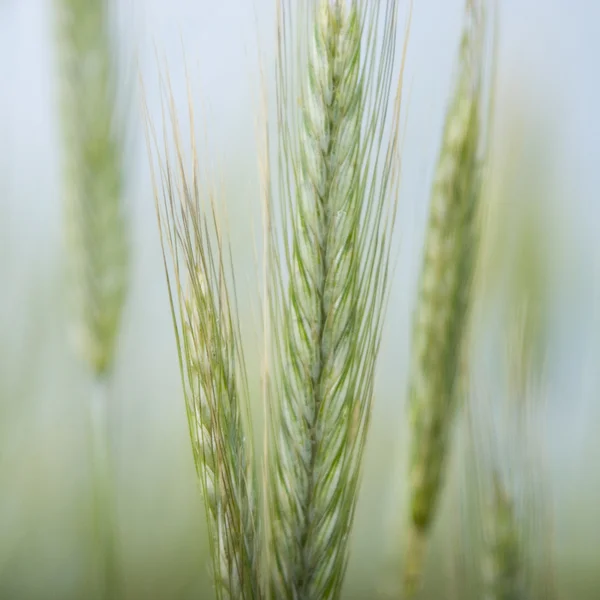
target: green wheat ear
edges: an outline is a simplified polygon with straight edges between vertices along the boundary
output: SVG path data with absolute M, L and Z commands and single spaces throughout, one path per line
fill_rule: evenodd
M 114 41 L 111 37 L 111 3 L 107 0 L 55 0 L 56 40 L 59 59 L 59 82 L 62 135 L 64 144 L 64 199 L 69 293 L 72 302 L 70 317 L 80 357 L 92 373 L 94 389 L 89 402 L 90 415 L 96 531 L 101 559 L 102 597 L 114 599 L 117 593 L 117 568 L 113 487 L 107 423 L 107 388 L 110 372 L 115 360 L 116 343 L 130 275 L 129 227 L 124 200 L 124 137 L 117 104 L 117 63 L 113 54 Z
M 79 352 L 95 375 L 102 376 L 108 372 L 114 359 L 116 341 L 129 280 L 129 233 L 124 201 L 123 135 L 117 122 L 116 75 L 110 32 L 110 3 L 106 0 L 55 0 L 57 28 L 56 35 L 60 61 L 60 93 L 64 150 L 65 196 L 65 223 L 67 239 L 69 273 L 73 304 L 72 320 Z
M 453 421 L 456 410 L 472 302 L 473 283 L 478 253 L 478 225 L 483 167 L 481 153 L 489 111 L 485 110 L 484 101 L 486 57 L 485 30 L 487 23 L 483 1 L 467 1 L 464 31 L 460 49 L 457 84 L 446 118 L 438 164 L 433 185 L 421 276 L 419 297 L 414 318 L 410 383 L 410 420 L 412 430 L 410 476 L 410 505 L 411 525 L 405 570 L 405 586 L 409 594 L 413 594 L 420 582 L 426 540 L 434 518 L 441 492 Z
M 395 70 L 398 2 L 323 0 L 300 3 L 285 0 L 279 4 L 278 105 L 278 201 L 270 209 L 281 218 L 272 243 L 269 301 L 273 357 L 267 394 L 273 416 L 269 431 L 268 515 L 271 523 L 269 550 L 269 597 L 314 599 L 339 598 L 348 558 L 348 542 L 354 515 L 373 392 L 374 378 L 388 288 L 389 258 L 398 191 L 399 171 L 398 139 L 401 75 Z M 398 82 L 396 105 L 389 98 Z
M 160 150 L 154 131 L 149 123 L 149 149 L 157 154 L 158 172 L 153 168 L 152 174 L 161 241 L 193 454 L 203 493 L 209 534 L 216 598 L 237 599 L 260 599 L 259 548 L 255 474 L 253 468 L 250 420 L 248 413 L 248 390 L 239 327 L 235 310 L 235 282 L 226 262 L 226 249 L 216 212 L 217 196 L 209 181 L 202 179 L 196 149 L 192 106 L 190 101 L 190 120 L 192 155 L 190 168 L 186 168 L 183 146 L 169 83 L 166 89 L 168 100 L 168 117 L 163 116 L 163 128 L 167 137 L 164 149 Z

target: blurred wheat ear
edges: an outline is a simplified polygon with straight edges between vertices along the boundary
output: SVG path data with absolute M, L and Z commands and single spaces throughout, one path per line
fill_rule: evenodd
M 461 384 L 467 334 L 474 287 L 473 282 L 478 255 L 478 227 L 483 166 L 482 154 L 490 112 L 486 105 L 486 29 L 488 22 L 484 0 L 467 0 L 464 27 L 459 56 L 457 80 L 446 118 L 439 158 L 431 195 L 430 212 L 425 244 L 419 295 L 414 320 L 409 398 L 412 435 L 410 473 L 410 515 L 411 527 L 405 565 L 405 590 L 410 596 L 419 587 L 425 553 L 425 545 L 438 505 L 443 483 L 443 476 L 449 452 L 450 438 Z
M 55 0 L 56 38 L 59 61 L 59 81 L 62 134 L 64 145 L 64 191 L 69 293 L 72 301 L 70 316 L 79 355 L 92 374 L 94 381 L 90 402 L 91 434 L 96 522 L 101 564 L 101 596 L 115 598 L 117 575 L 112 480 L 108 442 L 107 417 L 107 385 L 115 355 L 116 343 L 129 280 L 129 235 L 124 198 L 123 132 L 117 121 L 117 64 L 113 55 L 114 41 L 111 37 L 111 3 L 107 0 Z
M 269 213 L 274 216 L 270 237 L 268 309 L 272 352 L 267 391 L 270 418 L 266 480 L 268 504 L 268 597 L 316 599 L 339 598 L 348 560 L 348 548 L 360 480 L 361 462 L 370 416 L 375 373 L 388 291 L 392 234 L 394 230 L 400 168 L 399 144 L 399 118 L 403 65 L 397 63 L 398 2 L 319 0 L 301 3 L 284 0 L 278 4 L 277 145 L 273 185 L 277 202 L 270 198 Z
M 235 282 L 216 209 L 219 197 L 208 175 L 200 172 L 195 137 L 192 104 L 190 99 L 191 158 L 187 166 L 170 84 L 166 83 L 164 89 L 168 108 L 163 114 L 163 128 L 166 140 L 162 151 L 151 123 L 147 127 L 149 149 L 156 157 L 157 168 L 153 167 L 153 182 L 160 233 L 193 454 L 204 497 L 213 567 L 214 584 L 217 598 L 252 599 L 260 597 L 259 528 L 256 495 L 256 477 L 253 466 L 252 434 L 248 408 L 248 389 L 235 300 Z
M 117 121 L 116 67 L 110 28 L 110 3 L 106 0 L 55 0 L 57 29 L 56 37 L 60 60 L 59 77 L 64 148 L 65 208 L 70 284 L 73 300 L 73 320 L 79 352 L 90 368 L 99 377 L 106 375 L 113 363 L 117 337 L 129 279 L 129 230 L 124 200 L 123 133 Z

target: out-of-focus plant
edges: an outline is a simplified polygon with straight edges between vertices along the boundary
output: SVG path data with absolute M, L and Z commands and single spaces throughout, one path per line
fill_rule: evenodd
M 492 95 L 488 41 L 489 16 L 485 1 L 468 0 L 466 4 L 464 26 L 457 66 L 457 81 L 447 114 L 437 168 L 431 194 L 431 202 L 421 275 L 420 290 L 414 320 L 409 396 L 411 437 L 410 458 L 410 534 L 406 553 L 405 576 L 405 591 L 410 595 L 415 593 L 421 582 L 425 546 L 437 511 L 450 449 L 455 416 L 463 390 L 465 353 L 467 349 L 479 250 L 482 187 Z
M 130 236 L 124 196 L 124 129 L 118 104 L 119 86 L 117 57 L 113 48 L 118 47 L 113 36 L 113 3 L 109 0 L 55 0 L 56 42 L 59 59 L 58 77 L 63 145 L 64 205 L 69 294 L 72 301 L 69 314 L 77 350 L 93 379 L 90 401 L 90 412 L 96 530 L 98 542 L 101 597 L 113 599 L 117 593 L 117 568 L 113 476 L 109 449 L 108 410 L 108 385 L 115 357 L 117 339 L 130 276 Z

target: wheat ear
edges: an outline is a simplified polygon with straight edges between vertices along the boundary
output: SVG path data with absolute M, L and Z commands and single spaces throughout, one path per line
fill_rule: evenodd
M 123 136 L 117 122 L 116 64 L 112 52 L 113 41 L 110 37 L 110 3 L 106 0 L 56 0 L 56 35 L 60 61 L 59 82 L 64 146 L 65 204 L 65 219 L 69 284 L 73 305 L 71 313 L 78 351 L 94 376 L 90 410 L 96 528 L 102 563 L 102 597 L 115 598 L 117 591 L 117 562 L 115 540 L 115 518 L 112 494 L 113 479 L 108 444 L 107 405 L 107 389 L 109 373 L 114 362 L 116 341 L 126 295 L 129 272 L 129 233 L 123 198 L 124 185 Z
M 60 58 L 60 83 L 65 175 L 66 226 L 70 280 L 74 301 L 73 321 L 76 325 L 77 343 L 82 356 L 97 376 L 104 376 L 112 365 L 116 341 L 129 278 L 129 233 L 123 197 L 124 188 L 123 139 L 117 123 L 116 74 L 111 47 L 109 2 L 105 0 L 55 0 L 57 21 L 57 42 Z
M 235 314 L 235 281 L 228 281 L 231 272 L 226 261 L 226 249 L 216 212 L 216 192 L 207 180 L 201 178 L 194 136 L 194 123 L 191 99 L 189 104 L 192 153 L 191 169 L 186 169 L 179 127 L 169 84 L 168 89 L 169 121 L 163 115 L 163 124 L 175 148 L 171 153 L 169 144 L 160 152 L 153 129 L 149 126 L 149 148 L 156 151 L 158 158 L 158 177 L 153 167 L 154 190 L 170 300 L 194 460 L 202 488 L 209 532 L 216 594 L 218 598 L 251 599 L 259 597 L 258 542 L 255 499 L 255 475 L 253 469 L 247 383 L 239 329 Z
M 270 433 L 271 585 L 270 595 L 277 598 L 319 599 L 339 597 L 347 562 L 349 536 L 355 510 L 361 460 L 368 425 L 384 307 L 387 296 L 390 244 L 394 224 L 399 174 L 398 140 L 399 94 L 395 106 L 388 100 L 397 76 L 395 64 L 398 4 L 392 0 L 379 3 L 318 0 L 306 3 L 280 2 L 279 10 L 278 114 L 281 239 L 273 243 L 274 252 L 270 294 L 274 363 L 268 392 L 275 412 Z
M 458 80 L 446 118 L 438 164 L 433 185 L 421 276 L 420 291 L 414 321 L 409 399 L 412 436 L 410 455 L 410 504 L 411 526 L 405 571 L 406 592 L 413 593 L 419 583 L 427 535 L 434 517 L 440 494 L 452 427 L 462 375 L 471 300 L 477 255 L 477 224 L 481 186 L 481 168 L 480 154 L 485 113 L 482 106 L 482 96 L 485 60 L 485 21 L 483 1 L 469 0 L 466 7 L 464 31 L 460 49 Z

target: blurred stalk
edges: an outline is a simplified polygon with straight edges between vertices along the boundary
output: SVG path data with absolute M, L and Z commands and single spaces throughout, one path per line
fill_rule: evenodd
M 116 546 L 116 510 L 114 494 L 114 475 L 111 460 L 109 444 L 108 405 L 108 383 L 107 379 L 97 378 L 92 385 L 92 389 L 89 416 L 92 470 L 94 529 L 96 547 L 98 551 L 97 562 L 102 579 L 100 583 L 100 597 L 108 599 L 117 598 L 118 588 L 118 564 Z

